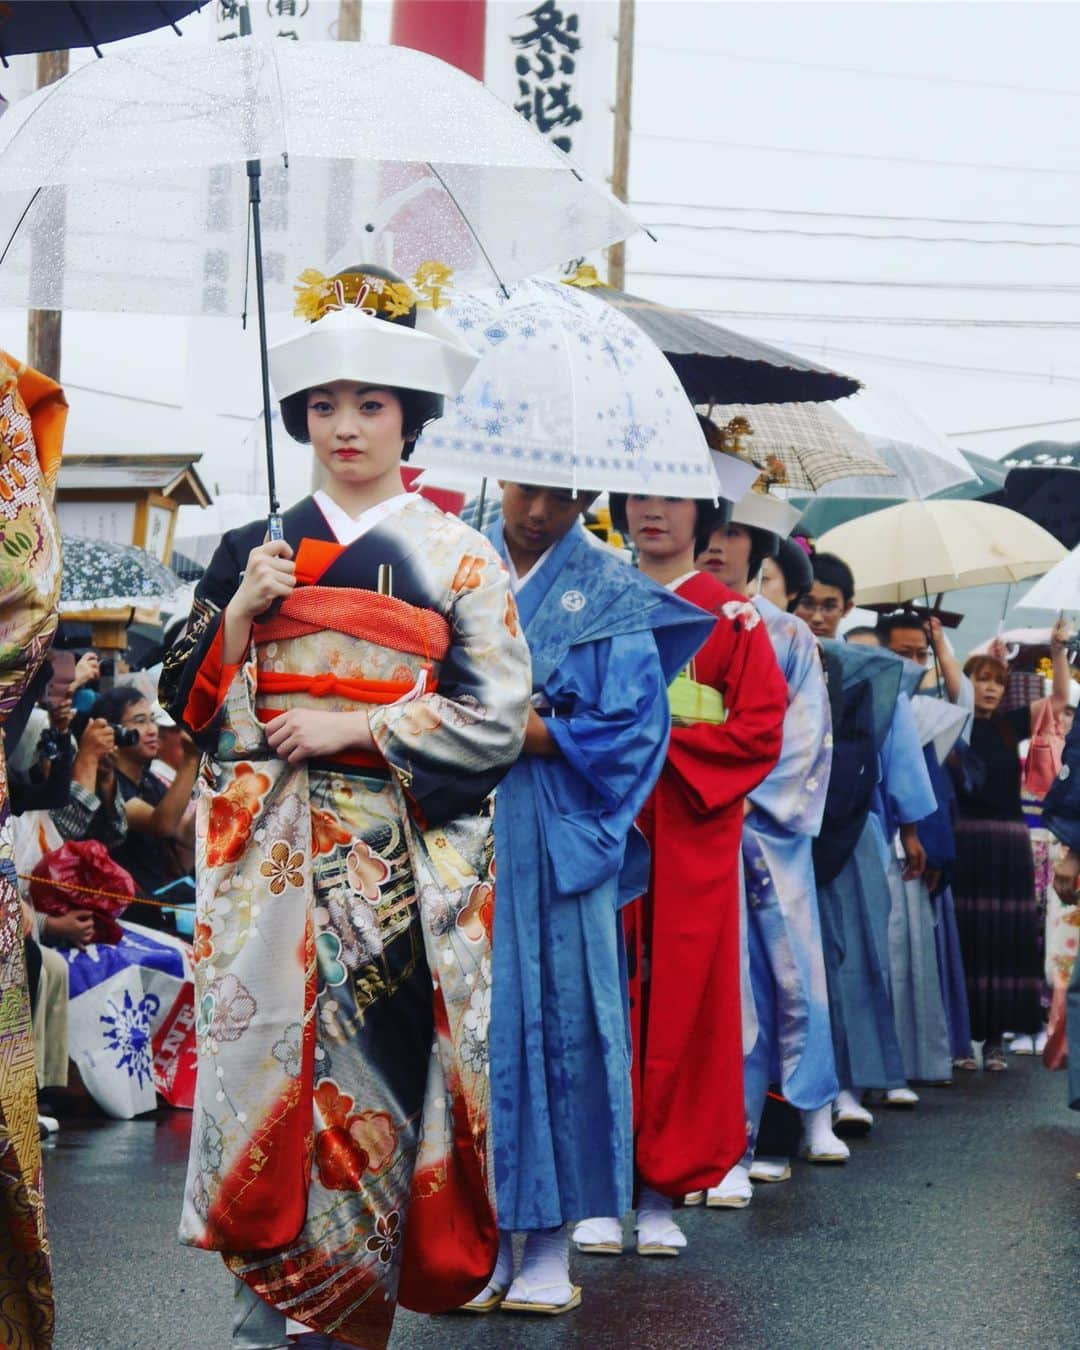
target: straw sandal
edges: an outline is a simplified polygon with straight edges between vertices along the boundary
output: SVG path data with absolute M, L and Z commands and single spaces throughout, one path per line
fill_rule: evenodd
M 503 1311 L 549 1316 L 558 1316 L 580 1306 L 582 1295 L 581 1286 L 570 1285 L 571 1292 L 568 1300 L 560 1304 L 550 1301 L 527 1299 L 515 1299 L 503 1298 L 501 1305 Z M 546 1290 L 559 1289 L 566 1286 L 559 1284 L 545 1284 L 526 1287 L 529 1293 L 538 1294 Z M 521 1283 L 520 1275 L 515 1283 Z

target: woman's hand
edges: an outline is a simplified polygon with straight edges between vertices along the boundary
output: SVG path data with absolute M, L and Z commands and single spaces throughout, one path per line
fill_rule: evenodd
M 250 622 L 265 611 L 271 604 L 290 595 L 296 584 L 292 549 L 285 540 L 266 541 L 250 551 L 241 584 L 227 607 L 236 618 Z
M 996 660 L 1008 666 L 1009 662 L 1008 647 L 1003 638 L 999 636 L 995 636 L 988 645 L 988 650 L 987 654 Z
M 900 825 L 900 836 L 904 857 L 904 866 L 902 874 L 903 881 L 916 880 L 923 876 L 926 869 L 926 856 L 924 848 L 918 837 L 916 824 L 910 823 Z
M 292 709 L 275 718 L 266 725 L 267 740 L 277 756 L 293 764 L 310 759 L 329 758 L 348 750 L 374 750 L 375 746 L 366 711 L 347 712 L 323 711 L 311 709 Z
M 1050 645 L 1052 653 L 1063 650 L 1071 636 L 1070 623 L 1063 617 L 1059 617 L 1051 631 Z

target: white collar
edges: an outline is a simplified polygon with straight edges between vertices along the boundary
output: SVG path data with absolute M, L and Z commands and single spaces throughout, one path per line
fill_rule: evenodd
M 689 580 L 699 574 L 696 569 L 688 572 L 666 584 L 666 589 L 673 592 L 677 591 L 679 587 Z
M 321 488 L 313 494 L 314 499 L 334 534 L 339 544 L 350 545 L 390 515 L 396 514 L 416 499 L 415 494 L 404 492 L 383 501 L 364 511 L 354 519 Z
M 552 544 L 540 555 L 524 575 L 519 576 L 507 549 L 507 565 L 512 593 L 516 596 L 532 578 L 533 579 L 556 545 Z

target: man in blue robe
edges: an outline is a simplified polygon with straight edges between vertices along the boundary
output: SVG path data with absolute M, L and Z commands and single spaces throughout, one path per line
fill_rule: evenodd
M 567 1224 L 595 1214 L 624 1214 L 632 1205 L 633 1121 L 625 951 L 618 909 L 647 888 L 649 851 L 633 824 L 663 767 L 670 726 L 666 686 L 709 636 L 715 619 L 648 580 L 584 531 L 579 521 L 591 499 L 556 489 L 505 483 L 500 520 L 489 534 L 507 566 L 533 663 L 533 701 L 523 755 L 500 785 L 496 806 L 496 898 L 490 1038 L 491 1107 L 497 1216 L 503 1241 L 491 1282 L 469 1307 L 557 1313 L 577 1305 L 581 1291 L 569 1283 Z M 527 1232 L 521 1268 L 513 1283 L 511 1233 Z
M 926 857 L 917 835 L 916 821 L 933 812 L 935 803 L 909 710 L 900 705 L 905 663 L 876 647 L 823 641 L 833 714 L 834 758 L 825 822 L 814 849 L 838 1077 L 841 1087 L 835 1110 L 837 1131 L 863 1132 L 874 1122 L 858 1097 L 863 1088 L 908 1092 L 903 1059 L 895 1024 L 891 990 L 889 926 L 892 903 L 888 877 L 890 841 L 898 834 L 904 855 L 904 879 L 922 874 Z M 835 638 L 841 619 L 854 606 L 854 578 L 844 562 L 830 554 L 814 555 L 814 586 L 796 609 L 820 640 Z

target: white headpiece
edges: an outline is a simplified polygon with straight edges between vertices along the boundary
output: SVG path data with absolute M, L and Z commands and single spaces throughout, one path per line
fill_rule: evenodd
M 322 278 L 320 273 L 305 273 L 321 280 L 303 290 L 297 312 L 309 319 L 294 335 L 272 345 L 269 354 L 270 377 L 278 399 L 337 380 L 354 380 L 375 385 L 422 391 L 452 397 L 459 393 L 481 358 L 448 326 L 442 323 L 429 308 L 414 307 L 415 327 L 392 321 L 417 297 L 402 283 L 384 283 L 381 278 L 366 279 L 362 274 L 348 274 L 349 287 L 345 289 L 337 278 Z M 397 302 L 400 294 L 406 294 L 405 305 Z
M 793 506 L 769 493 L 750 489 L 732 508 L 731 521 L 736 524 L 757 528 L 774 533 L 782 537 L 787 537 L 798 522 L 801 512 Z

